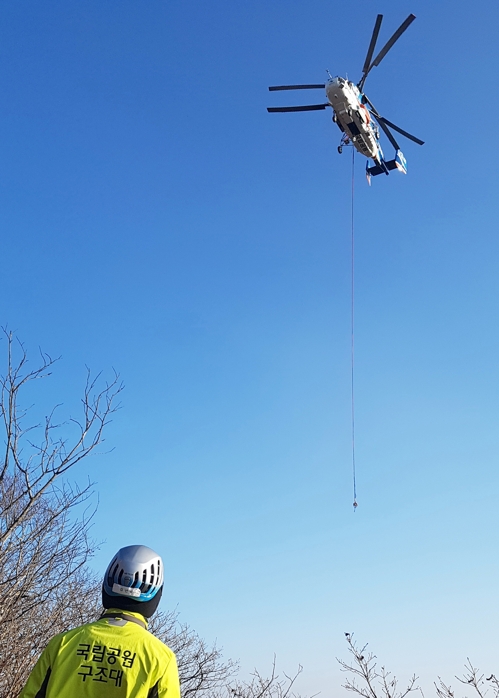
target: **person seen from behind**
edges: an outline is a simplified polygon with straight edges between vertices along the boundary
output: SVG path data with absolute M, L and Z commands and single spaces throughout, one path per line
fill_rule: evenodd
M 120 549 L 107 568 L 102 585 L 102 602 L 105 610 L 99 619 L 53 637 L 39 658 L 19 698 L 140 698 L 180 698 L 179 678 L 175 655 L 168 647 L 148 631 L 148 620 L 156 610 L 162 595 L 164 578 L 162 559 L 151 549 L 142 545 L 132 545 Z

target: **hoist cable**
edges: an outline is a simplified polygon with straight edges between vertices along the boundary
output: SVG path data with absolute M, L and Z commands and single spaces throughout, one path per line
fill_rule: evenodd
M 354 379 L 355 375 L 354 371 L 355 345 L 354 338 L 355 322 L 355 253 L 354 201 L 355 163 L 355 148 L 352 146 L 352 169 L 351 192 L 351 424 L 352 446 L 352 466 L 353 488 L 353 506 L 355 511 L 357 507 L 356 476 L 355 447 L 355 406 Z

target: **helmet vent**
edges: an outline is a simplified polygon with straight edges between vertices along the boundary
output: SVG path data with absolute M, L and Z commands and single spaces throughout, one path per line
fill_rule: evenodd
M 163 584 L 163 564 L 160 557 L 150 549 L 145 546 L 129 546 L 122 549 L 113 558 L 104 577 L 104 591 L 114 596 L 126 595 L 133 590 L 136 590 L 138 601 L 148 601 L 155 597 Z M 121 592 L 115 588 L 115 584 L 126 588 Z
M 110 586 L 114 583 L 114 579 L 119 566 L 117 562 L 117 557 L 115 557 L 111 563 L 110 563 L 108 572 L 108 576 L 107 578 L 109 586 Z M 114 565 L 114 570 L 113 568 Z

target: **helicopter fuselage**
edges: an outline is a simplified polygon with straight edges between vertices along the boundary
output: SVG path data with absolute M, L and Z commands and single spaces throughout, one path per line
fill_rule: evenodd
M 325 85 L 327 99 L 334 112 L 333 119 L 349 140 L 362 155 L 373 159 L 376 164 L 380 164 L 384 160 L 379 143 L 379 136 L 377 126 L 372 116 L 362 101 L 361 92 L 355 84 L 341 77 L 333 77 Z

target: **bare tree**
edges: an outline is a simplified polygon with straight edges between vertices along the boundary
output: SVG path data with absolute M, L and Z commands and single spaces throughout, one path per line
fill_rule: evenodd
M 84 567 L 95 547 L 89 536 L 89 527 L 94 509 L 88 506 L 93 484 L 88 482 L 82 487 L 68 483 L 63 476 L 103 442 L 103 432 L 117 406 L 115 399 L 123 388 L 116 373 L 110 382 L 103 382 L 100 375 L 93 377 L 88 370 L 81 400 L 80 416 L 60 422 L 55 418 L 61 406 L 55 406 L 41 422 L 29 423 L 30 410 L 22 406 L 22 395 L 37 380 L 49 377 L 56 360 L 41 351 L 37 366 L 31 368 L 24 345 L 4 329 L 7 353 L 6 372 L 0 379 L 0 428 L 3 432 L 3 453 L 0 458 L 0 655 L 0 698 L 15 695 L 23 684 L 39 652 L 54 633 L 69 628 L 79 616 L 88 612 L 88 604 L 83 604 L 84 612 L 77 609 L 78 603 L 68 605 L 68 587 L 77 590 L 78 600 L 93 593 L 96 582 Z
M 349 663 L 338 658 L 341 669 L 352 676 L 347 678 L 343 686 L 346 690 L 356 693 L 364 698 L 404 698 L 411 692 L 421 690 L 417 684 L 418 677 L 414 674 L 404 689 L 399 690 L 397 679 L 382 665 L 378 671 L 375 654 L 367 651 L 367 645 L 359 647 L 353 639 L 353 634 L 345 633 L 351 659 Z
M 226 686 L 224 692 L 217 692 L 216 697 L 221 698 L 224 696 L 227 698 L 301 698 L 293 690 L 296 680 L 304 669 L 299 665 L 297 671 L 292 676 L 284 673 L 282 677 L 276 672 L 276 658 L 274 654 L 274 658 L 271 671 L 269 676 L 265 676 L 255 669 L 248 681 L 235 680 Z
M 499 698 L 499 681 L 493 673 L 488 678 L 475 667 L 467 657 L 467 664 L 465 664 L 465 672 L 462 677 L 455 677 L 460 683 L 472 689 L 480 698 L 484 698 L 491 693 L 495 698 Z M 439 676 L 438 682 L 435 686 L 438 698 L 455 698 L 455 694 L 450 685 L 445 684 Z

